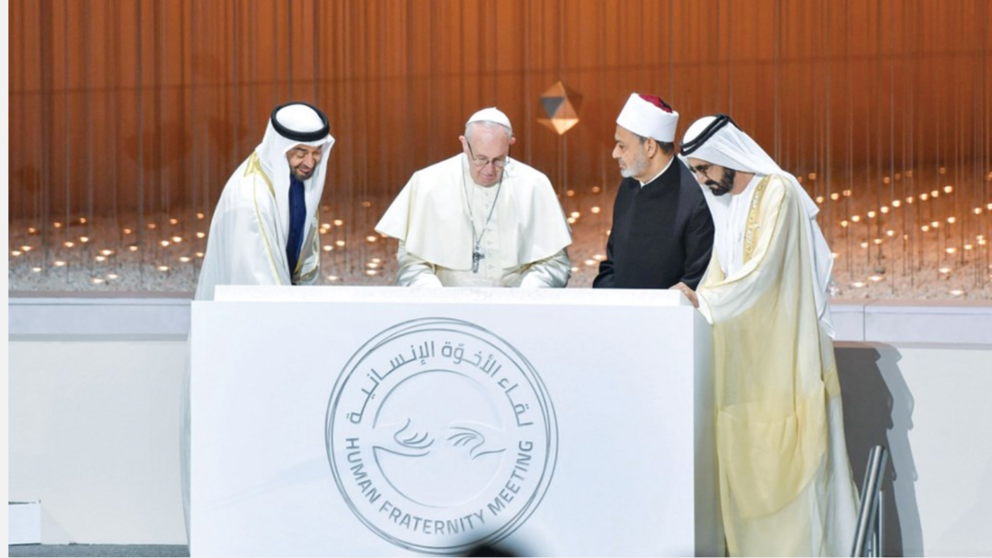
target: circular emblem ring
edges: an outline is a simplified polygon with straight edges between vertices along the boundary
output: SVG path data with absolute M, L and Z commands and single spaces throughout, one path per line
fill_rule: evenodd
M 327 454 L 336 484 L 349 507 L 372 532 L 398 546 L 415 551 L 444 554 L 462 553 L 478 545 L 496 543 L 518 529 L 537 508 L 551 481 L 557 456 L 557 428 L 553 406 L 538 373 L 521 353 L 493 333 L 470 322 L 444 318 L 423 318 L 395 325 L 370 339 L 349 360 L 332 390 L 326 418 Z

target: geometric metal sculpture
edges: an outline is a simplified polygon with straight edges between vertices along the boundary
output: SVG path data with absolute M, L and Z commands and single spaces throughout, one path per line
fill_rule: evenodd
M 558 135 L 562 135 L 579 122 L 578 112 L 582 97 L 575 91 L 566 86 L 559 80 L 541 95 L 540 100 L 545 116 L 538 119 L 540 123 L 554 130 Z

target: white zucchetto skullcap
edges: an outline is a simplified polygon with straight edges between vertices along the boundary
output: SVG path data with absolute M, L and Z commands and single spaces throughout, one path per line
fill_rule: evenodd
M 466 123 L 466 125 L 477 122 L 492 122 L 503 126 L 512 132 L 512 127 L 509 119 L 505 113 L 494 107 L 490 107 L 478 111 L 471 116 Z
M 660 98 L 655 96 L 632 93 L 628 99 L 616 121 L 617 124 L 633 133 L 643 137 L 649 137 L 661 142 L 674 143 L 679 114 Z

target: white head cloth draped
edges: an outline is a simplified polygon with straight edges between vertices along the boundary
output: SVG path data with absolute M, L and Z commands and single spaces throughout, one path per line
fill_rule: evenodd
M 262 168 L 269 177 L 276 192 L 276 199 L 279 216 L 287 235 L 290 220 L 288 193 L 290 182 L 290 168 L 286 153 L 294 147 L 301 144 L 312 147 L 323 146 L 321 158 L 311 177 L 304 182 L 307 218 L 303 231 L 308 230 L 321 199 L 329 156 L 335 140 L 327 131 L 326 118 L 312 106 L 302 103 L 292 103 L 275 108 L 262 141 L 256 149 Z
M 649 137 L 661 142 L 669 143 L 674 142 L 679 114 L 662 100 L 657 97 L 632 93 L 628 99 L 616 121 L 618 125 L 642 137 Z
M 785 171 L 749 136 L 737 127 L 731 119 L 727 121 L 700 144 L 687 149 L 686 147 L 703 135 L 721 116 L 708 116 L 699 119 L 688 128 L 683 137 L 682 158 L 694 158 L 727 168 L 758 175 L 778 175 L 786 179 L 799 196 L 808 216 L 807 225 L 813 277 L 817 280 L 818 287 L 814 293 L 818 315 L 825 331 L 833 338 L 834 332 L 827 304 L 828 290 L 832 284 L 833 256 L 816 221 L 819 209 L 794 175 Z M 727 218 L 720 213 L 724 205 L 712 195 L 708 187 L 702 186 L 716 219 Z

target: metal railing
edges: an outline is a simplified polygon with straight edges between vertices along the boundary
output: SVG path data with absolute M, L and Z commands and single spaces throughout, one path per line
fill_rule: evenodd
M 883 556 L 883 527 L 884 513 L 882 484 L 888 451 L 882 445 L 876 445 L 870 451 L 867 468 L 861 492 L 861 505 L 858 518 L 857 529 L 852 551 L 852 556 L 856 557 L 869 556 Z

